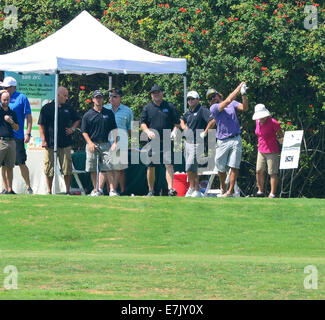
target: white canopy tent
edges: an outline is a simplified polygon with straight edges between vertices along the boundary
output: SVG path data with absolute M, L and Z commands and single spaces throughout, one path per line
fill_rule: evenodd
M 184 111 L 186 107 L 186 59 L 172 58 L 152 53 L 130 43 L 117 35 L 104 26 L 85 10 L 74 19 L 55 33 L 43 40 L 26 48 L 8 54 L 0 55 L 0 70 L 26 73 L 30 72 L 46 74 L 56 74 L 55 93 L 56 98 L 59 79 L 59 74 L 71 74 L 88 75 L 97 73 L 134 74 L 168 74 L 172 73 L 184 75 Z M 55 172 L 54 179 L 56 179 L 57 147 L 57 120 L 58 108 L 57 99 L 55 99 L 55 138 L 54 152 L 55 156 Z

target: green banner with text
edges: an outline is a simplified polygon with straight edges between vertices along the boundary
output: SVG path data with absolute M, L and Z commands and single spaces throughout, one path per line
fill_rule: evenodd
M 30 141 L 27 146 L 28 149 L 40 149 L 42 144 L 39 132 L 39 128 L 37 124 L 41 108 L 47 103 L 53 100 L 55 95 L 55 75 L 48 75 L 32 73 L 23 74 L 12 72 L 5 72 L 5 76 L 11 76 L 15 78 L 17 82 L 17 86 L 16 90 L 26 95 L 30 103 L 32 114 L 33 121 L 32 132 L 32 136 Z M 26 121 L 25 123 L 25 130 L 26 128 Z

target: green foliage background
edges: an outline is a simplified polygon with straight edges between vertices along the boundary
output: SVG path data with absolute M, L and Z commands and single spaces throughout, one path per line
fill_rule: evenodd
M 320 1 L 290 1 L 276 0 L 263 1 L 218 0 L 181 0 L 177 1 L 133 0 L 102 1 L 98 0 L 62 0 L 56 1 L 44 0 L 36 1 L 26 0 L 6 1 L 0 0 L 0 54 L 7 53 L 25 47 L 43 39 L 69 22 L 83 10 L 86 10 L 111 30 L 130 42 L 156 53 L 174 57 L 185 57 L 187 61 L 187 76 L 188 90 L 192 89 L 199 92 L 205 105 L 205 92 L 210 86 L 227 95 L 244 79 L 249 85 L 249 112 L 240 116 L 244 142 L 244 151 L 241 172 L 241 187 L 247 194 L 253 192 L 255 180 L 254 173 L 257 140 L 254 134 L 255 124 L 251 119 L 255 104 L 264 103 L 285 130 L 303 129 L 305 133 L 302 148 L 300 166 L 294 177 L 293 192 L 295 196 L 324 197 L 325 174 L 324 147 L 325 74 L 324 69 L 325 57 L 324 28 L 325 14 L 324 3 Z M 165 90 L 165 98 L 176 105 L 179 112 L 183 113 L 183 77 L 179 75 L 113 75 L 113 85 L 122 87 L 125 92 L 124 103 L 131 106 L 137 120 L 143 107 L 149 100 L 148 91 L 154 82 L 163 86 Z M 90 107 L 89 100 L 92 90 L 99 87 L 107 91 L 108 86 L 108 75 L 100 74 L 86 77 L 72 75 L 62 76 L 61 83 L 69 88 L 72 102 L 82 113 Z M 18 9 L 18 29 L 3 29 L 2 23 L 6 16 L 3 11 L 4 6 L 14 4 Z M 304 28 L 304 21 L 308 14 L 304 12 L 305 5 L 312 5 L 317 9 L 318 19 L 318 28 L 308 30 Z M 85 39 L 85 46 L 93 46 L 97 49 L 99 44 L 93 44 L 91 39 Z M 284 186 L 288 186 L 291 172 L 286 172 Z M 85 90 L 81 90 L 79 86 L 85 86 Z

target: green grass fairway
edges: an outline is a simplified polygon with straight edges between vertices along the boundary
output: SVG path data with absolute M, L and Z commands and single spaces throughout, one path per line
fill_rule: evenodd
M 269 199 L 241 198 L 223 199 L 211 198 L 199 199 L 160 197 L 118 197 L 44 196 L 0 196 L 0 299 L 325 299 L 325 199 Z M 4 267 L 14 265 L 18 270 L 18 290 L 4 290 L 4 282 L 8 274 L 4 273 Z M 304 289 L 304 282 L 308 274 L 304 273 L 304 268 L 309 265 L 316 266 L 318 273 L 318 289 Z

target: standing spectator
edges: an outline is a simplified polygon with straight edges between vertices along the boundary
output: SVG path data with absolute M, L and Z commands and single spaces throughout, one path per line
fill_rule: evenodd
M 186 140 L 184 145 L 185 167 L 190 184 L 190 186 L 185 196 L 186 197 L 203 197 L 202 193 L 200 192 L 198 170 L 197 151 L 198 147 L 197 138 L 197 134 L 196 130 L 205 130 L 213 125 L 215 121 L 212 117 L 209 110 L 205 107 L 201 106 L 199 94 L 195 91 L 190 91 L 187 95 L 187 100 L 189 107 L 189 109 L 183 116 L 180 123 L 181 129 L 185 131 Z
M 32 119 L 30 104 L 25 94 L 16 91 L 17 82 L 15 78 L 9 76 L 4 79 L 1 85 L 10 95 L 10 101 L 9 105 L 10 109 L 16 113 L 18 121 L 19 126 L 19 130 L 14 131 L 14 136 L 16 144 L 16 156 L 15 165 L 19 166 L 21 174 L 26 184 L 27 192 L 29 194 L 33 194 L 33 191 L 31 187 L 28 167 L 26 165 L 27 156 L 25 147 L 25 143 L 28 143 L 30 140 L 33 120 Z M 6 174 L 6 167 L 3 167 L 2 172 L 2 179 Z M 24 135 L 24 124 L 26 118 L 27 130 Z M 4 190 L 7 188 L 4 184 Z
M 68 90 L 64 87 L 58 87 L 58 121 L 57 144 L 57 153 L 60 164 L 62 175 L 63 173 L 66 189 L 66 194 L 70 195 L 70 188 L 72 173 L 72 158 L 71 156 L 72 134 L 81 122 L 80 117 L 73 108 L 66 103 L 68 99 Z M 54 128 L 55 106 L 55 100 L 42 107 L 39 118 L 38 123 L 40 131 L 40 136 L 42 140 L 42 147 L 45 148 L 44 169 L 46 179 L 48 194 L 51 194 L 54 171 Z
M 271 190 L 268 198 L 275 198 L 278 182 L 279 156 L 279 148 L 277 138 L 282 145 L 283 139 L 283 134 L 278 121 L 271 117 L 269 111 L 264 104 L 259 104 L 255 106 L 255 112 L 252 119 L 256 121 L 256 128 L 255 133 L 258 138 L 258 150 L 256 170 L 256 178 L 258 190 L 256 196 L 259 197 L 264 197 L 265 168 L 267 164 L 268 172 L 270 179 Z
M 222 197 L 232 197 L 233 195 L 235 183 L 239 173 L 242 151 L 242 143 L 240 135 L 241 133 L 239 122 L 237 117 L 236 110 L 243 111 L 248 111 L 248 101 L 246 95 L 246 85 L 243 81 L 224 101 L 223 99 L 223 95 L 214 89 L 208 89 L 206 96 L 210 104 L 210 111 L 216 122 L 217 130 L 216 134 L 217 142 L 215 159 L 216 167 L 220 181 L 220 188 L 222 193 Z M 227 191 L 226 188 L 227 167 L 231 168 L 229 187 Z M 234 100 L 240 91 L 242 95 L 242 104 Z
M 114 112 L 116 124 L 117 124 L 119 141 L 118 139 L 118 148 L 113 154 L 122 161 L 115 164 L 113 160 L 112 166 L 114 173 L 116 183 L 120 185 L 120 189 L 121 195 L 125 195 L 125 170 L 128 166 L 128 137 L 131 133 L 131 126 L 133 119 L 133 113 L 130 108 L 125 105 L 121 103 L 123 94 L 121 89 L 116 88 L 111 90 L 110 91 L 110 104 L 104 105 L 104 109 L 105 108 Z M 104 184 L 103 174 L 100 174 L 100 192 L 103 192 Z M 110 143 L 113 144 L 113 138 L 112 136 Z
M 160 155 L 159 153 L 160 160 L 159 164 L 151 162 L 147 164 L 147 179 L 149 191 L 147 196 L 154 196 L 155 171 L 155 167 L 159 166 L 163 163 L 165 163 L 166 171 L 166 178 L 169 190 L 168 193 L 169 196 L 176 196 L 177 192 L 173 188 L 173 181 L 174 171 L 172 162 L 173 160 L 173 143 L 170 150 L 164 152 L 163 147 L 163 130 L 165 129 L 172 130 L 169 138 L 174 139 L 176 136 L 176 132 L 179 126 L 180 121 L 174 105 L 164 100 L 163 99 L 163 92 L 162 88 L 155 84 L 150 91 L 152 101 L 144 107 L 140 121 L 141 130 L 147 134 L 149 140 L 156 139 L 160 139 Z M 151 149 L 148 154 L 150 156 L 154 156 L 155 151 Z M 150 129 L 155 129 L 158 133 L 160 137 L 156 137 L 155 133 Z
M 95 90 L 92 95 L 92 100 L 94 104 L 93 108 L 86 112 L 82 120 L 81 130 L 84 138 L 87 142 L 86 149 L 86 171 L 90 172 L 92 182 L 93 186 L 93 190 L 90 195 L 93 196 L 99 196 L 103 194 L 97 189 L 96 176 L 97 169 L 96 154 L 96 148 L 100 149 L 102 153 L 102 161 L 100 161 L 100 171 L 104 173 L 104 177 L 109 183 L 110 190 L 109 195 L 112 196 L 117 196 L 116 187 L 116 183 L 111 162 L 112 157 L 111 152 L 117 150 L 117 138 L 116 131 L 117 127 L 113 111 L 103 108 L 103 93 L 99 90 Z M 109 143 L 110 135 L 113 135 L 113 143 Z
M 8 194 L 16 194 L 12 189 L 13 169 L 15 165 L 16 153 L 16 143 L 14 137 L 14 130 L 18 130 L 19 126 L 17 117 L 16 113 L 12 111 L 9 107 L 10 96 L 8 92 L 0 92 L 0 102 L 1 100 L 0 109 L 0 167 L 2 164 L 4 169 L 6 167 L 5 174 L 3 177 L 6 187 L 6 191 L 1 193 Z

